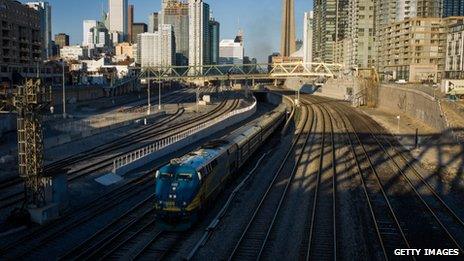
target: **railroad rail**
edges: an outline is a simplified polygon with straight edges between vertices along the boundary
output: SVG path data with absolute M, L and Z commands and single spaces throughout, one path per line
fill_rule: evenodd
M 75 216 L 70 213 L 66 214 L 63 218 L 49 225 L 43 226 L 36 229 L 5 246 L 0 249 L 0 255 L 5 255 L 9 257 L 21 257 L 29 253 L 43 245 L 55 241 L 62 233 L 78 227 L 79 226 L 86 223 L 94 217 L 115 206 L 121 203 L 126 199 L 137 194 L 151 186 L 153 182 L 153 173 L 148 172 L 144 175 L 131 181 L 122 188 L 118 188 L 102 197 L 101 197 L 89 204 Z M 238 105 L 238 100 L 234 100 L 233 104 L 231 104 L 228 110 L 236 108 Z M 28 242 L 34 241 L 34 244 L 25 244 L 26 240 Z M 199 124 L 198 119 L 197 120 L 194 124 Z M 172 129 L 178 129 L 175 125 Z
M 332 117 L 326 108 L 320 105 L 316 106 L 320 111 L 322 125 L 321 136 L 321 149 L 319 161 L 319 166 L 317 174 L 317 179 L 314 192 L 307 249 L 305 257 L 306 260 L 337 260 L 337 255 L 336 202 L 336 162 L 334 136 L 334 127 Z M 330 148 L 331 155 L 330 164 L 331 173 L 326 173 L 329 171 L 325 171 L 324 162 L 326 151 L 326 146 Z M 327 132 L 327 128 L 329 128 L 330 141 L 328 143 L 326 138 Z M 324 175 L 326 177 L 325 182 L 322 181 Z M 323 195 L 332 195 L 330 198 Z M 331 181 L 331 187 L 328 181 Z
M 175 114 L 154 125 L 148 126 L 134 134 L 128 134 L 109 144 L 105 144 L 92 149 L 64 159 L 50 165 L 48 169 L 62 169 L 81 162 L 85 162 L 94 158 L 101 158 L 96 162 L 91 163 L 75 170 L 68 172 L 68 180 L 73 181 L 113 166 L 113 159 L 123 155 L 127 152 L 120 152 L 112 155 L 107 159 L 101 159 L 102 156 L 120 149 L 129 149 L 131 145 L 153 139 L 162 139 L 176 135 L 185 129 L 187 129 L 191 126 L 196 126 L 208 121 L 209 118 L 213 118 L 226 112 L 235 110 L 239 104 L 236 98 L 227 108 L 225 99 L 215 108 L 206 114 L 196 117 L 188 121 L 168 126 L 166 124 L 179 117 L 182 111 L 179 111 Z M 0 200 L 0 208 L 5 208 L 20 203 L 23 197 L 21 196 L 23 192 L 19 191 Z M 140 147 L 143 145 L 137 145 Z
M 240 237 L 230 255 L 229 260 L 259 259 L 268 240 L 270 232 L 276 219 L 287 193 L 289 187 L 292 182 L 303 154 L 302 152 L 305 148 L 307 144 L 314 125 L 314 117 L 310 117 L 308 109 L 303 106 L 303 119 L 299 127 L 299 131 L 296 138 L 292 144 L 290 149 L 283 160 L 279 168 L 276 172 L 273 179 L 262 197 L 251 218 L 245 227 Z M 293 164 L 289 163 L 293 151 L 300 152 L 297 162 Z
M 384 133 L 384 130 L 358 114 L 353 112 L 352 108 L 348 109 L 338 103 L 328 99 L 323 99 L 325 105 L 331 101 L 333 110 L 340 116 L 347 135 L 352 156 L 356 163 L 357 172 L 362 185 L 381 250 L 383 258 L 387 260 L 393 257 L 393 250 L 399 248 L 416 248 L 427 247 L 422 241 L 413 234 L 414 221 L 410 220 L 395 206 L 394 197 L 386 188 L 386 183 L 380 176 L 366 147 L 366 137 L 361 137 L 357 129 L 362 125 L 368 136 L 372 141 L 368 146 L 377 146 L 388 162 L 391 168 L 395 170 L 398 176 L 395 180 L 395 186 L 401 186 L 405 188 L 409 188 L 412 194 L 410 196 L 415 202 L 414 207 L 421 213 L 427 214 L 422 218 L 428 220 L 425 227 L 429 229 L 431 237 L 438 239 L 433 242 L 433 246 L 452 247 L 462 250 L 463 237 L 458 238 L 464 230 L 464 224 L 462 220 L 423 177 L 415 166 L 408 160 L 403 151 L 397 149 L 398 145 L 394 145 L 392 141 L 393 137 L 389 135 L 379 135 L 378 133 Z M 424 195 L 425 190 L 431 193 Z M 414 183 L 414 177 L 418 183 Z

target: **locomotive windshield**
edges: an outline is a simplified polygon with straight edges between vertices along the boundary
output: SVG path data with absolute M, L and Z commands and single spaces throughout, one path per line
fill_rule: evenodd
M 166 179 L 170 179 L 174 177 L 174 175 L 170 173 L 158 172 L 156 176 L 156 178 Z
M 180 180 L 188 181 L 192 180 L 193 177 L 192 174 L 186 173 L 181 173 L 179 174 L 178 174 L 177 178 Z

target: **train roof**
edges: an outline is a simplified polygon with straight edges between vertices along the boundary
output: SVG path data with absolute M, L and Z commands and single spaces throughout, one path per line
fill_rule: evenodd
M 224 140 L 218 140 L 212 141 L 207 143 L 197 150 L 189 153 L 184 156 L 183 157 L 171 160 L 170 165 L 178 165 L 195 169 L 195 170 L 199 170 L 199 169 L 212 161 L 220 155 L 221 151 L 226 148 L 222 147 L 230 143 Z

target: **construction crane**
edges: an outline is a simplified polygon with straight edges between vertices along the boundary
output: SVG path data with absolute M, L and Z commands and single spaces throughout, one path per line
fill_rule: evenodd
M 4 91 L 0 97 L 0 110 L 7 110 L 9 111 L 16 110 L 17 114 L 18 158 L 19 176 L 24 180 L 25 192 L 25 199 L 23 207 L 41 207 L 46 204 L 44 187 L 47 180 L 44 176 L 44 152 L 42 122 L 42 113 L 49 108 L 51 101 L 51 88 L 46 88 L 42 83 L 40 79 L 30 79 L 25 81 L 25 84 L 17 87 L 16 93 Z

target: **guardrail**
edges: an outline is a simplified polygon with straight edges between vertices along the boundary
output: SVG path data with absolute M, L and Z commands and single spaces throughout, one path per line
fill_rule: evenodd
M 123 156 L 119 157 L 113 161 L 113 173 L 116 173 L 116 170 L 125 166 L 126 166 L 151 154 L 161 150 L 167 147 L 191 136 L 199 132 L 217 124 L 237 115 L 253 110 L 257 105 L 257 101 L 255 98 L 252 105 L 241 109 L 230 112 L 224 115 L 202 124 L 182 132 L 174 136 L 168 137 L 143 148 L 132 152 Z

